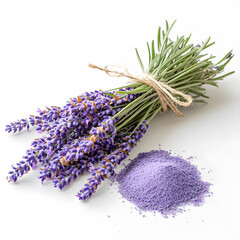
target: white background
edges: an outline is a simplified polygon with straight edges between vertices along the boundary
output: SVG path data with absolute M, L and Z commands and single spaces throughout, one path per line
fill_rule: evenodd
M 1 195 L 0 199 L 1 239 L 106 239 L 203 239 L 239 239 L 240 165 L 239 149 L 240 145 L 240 131 L 239 122 L 240 114 L 239 35 L 239 26 L 240 18 L 238 1 L 231 0 L 225 1 L 139 1 L 107 1 L 103 0 L 79 1 L 9 1 L 0 1 L 0 141 L 1 157 L 0 180 Z M 106 181 L 91 200 L 83 202 L 78 200 L 75 195 L 85 182 L 88 176 L 84 176 L 62 191 L 54 188 L 50 182 L 42 186 L 38 178 L 38 171 L 34 171 L 23 177 L 15 184 L 7 183 L 5 178 L 12 164 L 19 161 L 32 141 L 38 134 L 34 132 L 17 134 L 8 134 L 3 130 L 9 122 L 35 114 L 38 107 L 57 105 L 61 106 L 68 100 L 87 90 L 106 89 L 123 85 L 126 80 L 110 78 L 101 72 L 88 68 L 88 62 L 102 66 L 109 64 L 118 64 L 126 66 L 133 72 L 140 71 L 134 49 L 138 48 L 144 59 L 147 57 L 146 42 L 156 38 L 158 25 L 164 26 L 166 19 L 170 22 L 177 20 L 171 36 L 192 34 L 192 42 L 197 44 L 211 36 L 216 43 L 209 51 L 218 57 L 216 61 L 230 50 L 234 49 L 235 57 L 225 71 L 236 70 L 235 74 L 227 78 L 219 84 L 219 88 L 209 87 L 207 92 L 210 97 L 207 105 L 195 104 L 184 110 L 185 117 L 180 119 L 170 112 L 157 117 L 151 122 L 149 131 L 138 146 L 132 152 L 130 158 L 134 157 L 140 152 L 161 148 L 186 157 L 197 156 L 193 161 L 203 172 L 203 178 L 212 182 L 213 197 L 206 199 L 206 203 L 200 207 L 189 207 L 189 211 L 179 214 L 174 218 L 165 219 L 159 214 L 148 213 L 143 218 L 130 203 L 123 203 L 117 189 Z

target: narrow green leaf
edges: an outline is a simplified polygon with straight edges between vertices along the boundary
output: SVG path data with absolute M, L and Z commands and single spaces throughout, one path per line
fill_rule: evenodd
M 151 52 L 150 47 L 148 41 L 147 44 L 148 51 L 149 59 L 149 66 L 151 62 Z
M 166 31 L 167 33 L 169 29 L 169 25 L 167 19 L 166 21 Z
M 235 71 L 231 71 L 233 72 L 230 72 L 226 74 L 220 76 L 212 79 L 212 80 L 216 81 L 217 80 L 221 80 L 227 76 L 231 75 L 231 74 L 235 73 Z
M 135 48 L 137 56 L 140 66 L 142 70 L 142 72 L 145 72 L 144 67 L 139 54 L 137 48 Z
M 154 40 L 152 40 L 152 46 L 151 44 L 152 48 L 151 47 L 152 50 L 152 61 L 155 57 L 155 53 Z
M 225 60 L 226 60 L 226 59 L 232 52 L 232 50 L 230 51 L 217 63 L 215 64 L 218 65 Z
M 190 39 L 191 35 L 191 33 L 186 39 L 183 45 L 184 46 L 186 46 Z
M 160 51 L 161 43 L 161 27 L 159 27 L 158 30 L 158 34 L 157 41 L 158 51 Z
M 202 99 L 197 99 L 195 100 L 194 98 L 193 102 L 200 103 L 206 103 L 204 104 L 208 103 L 204 100 Z

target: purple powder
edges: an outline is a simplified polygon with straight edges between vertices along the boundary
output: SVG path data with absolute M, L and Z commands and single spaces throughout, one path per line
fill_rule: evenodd
M 169 152 L 162 150 L 141 153 L 126 166 L 120 173 L 115 176 L 118 183 L 119 191 L 123 198 L 135 204 L 138 209 L 144 211 L 150 211 L 159 212 L 165 216 L 170 214 L 173 215 L 184 210 L 183 207 L 189 204 L 191 204 L 199 206 L 203 204 L 204 198 L 205 196 L 210 195 L 209 192 L 210 183 L 201 181 L 200 173 L 196 167 L 182 158 L 178 156 L 177 157 L 171 156 Z

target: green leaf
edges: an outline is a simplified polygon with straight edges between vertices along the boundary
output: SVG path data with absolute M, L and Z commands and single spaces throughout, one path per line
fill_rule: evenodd
M 155 57 L 155 51 L 154 44 L 154 40 L 152 40 L 152 46 L 151 44 L 152 48 L 152 59 L 151 57 L 152 61 Z
M 221 80 L 226 77 L 236 72 L 234 71 L 232 71 L 228 73 L 220 76 L 212 79 L 213 81 L 220 80 Z
M 149 59 L 149 66 L 151 62 L 151 52 L 150 47 L 148 41 L 147 44 L 148 51 Z
M 197 100 L 193 100 L 193 102 L 200 103 L 206 103 L 204 104 L 208 103 L 204 100 L 202 99 L 195 99 Z
M 186 46 L 190 39 L 191 35 L 190 33 L 189 37 L 187 37 L 183 45 L 184 46 Z
M 232 50 L 230 51 L 217 63 L 215 64 L 218 65 L 225 60 L 226 60 L 226 59 L 232 52 Z
M 169 28 L 168 21 L 166 19 L 166 32 L 168 32 Z
M 144 67 L 139 54 L 137 48 L 135 48 L 137 56 L 140 66 L 142 70 L 142 72 L 145 72 Z
M 157 43 L 158 51 L 160 51 L 161 43 L 161 27 L 159 27 L 158 30 Z

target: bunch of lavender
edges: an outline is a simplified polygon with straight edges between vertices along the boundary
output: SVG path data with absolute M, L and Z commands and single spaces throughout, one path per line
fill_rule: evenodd
M 184 103 L 187 96 L 195 102 L 205 102 L 203 98 L 209 98 L 205 93 L 204 84 L 217 86 L 217 81 L 233 73 L 233 72 L 218 76 L 233 57 L 231 50 L 217 63 L 212 62 L 213 56 L 201 53 L 207 48 L 214 44 L 209 38 L 200 45 L 189 44 L 190 37 L 177 37 L 175 41 L 168 37 L 174 23 L 170 27 L 166 21 L 166 30 L 158 29 L 157 45 L 153 40 L 151 46 L 147 43 L 149 58 L 148 68 L 145 68 L 136 49 L 138 59 L 145 77 L 155 84 L 148 84 L 139 81 L 119 88 L 106 91 L 87 92 L 68 101 L 66 105 L 61 108 L 56 106 L 48 107 L 44 110 L 38 110 L 38 115 L 16 121 L 6 126 L 6 131 L 15 133 L 25 128 L 28 130 L 31 126 L 36 126 L 36 131 L 43 135 L 34 140 L 21 161 L 13 166 L 7 178 L 9 182 L 16 182 L 18 178 L 22 176 L 39 165 L 40 169 L 39 179 L 43 182 L 47 180 L 52 181 L 55 187 L 61 189 L 87 170 L 91 175 L 87 182 L 77 195 L 78 199 L 85 199 L 91 196 L 95 192 L 102 181 L 115 173 L 115 169 L 129 154 L 146 132 L 150 121 L 159 111 L 165 111 L 170 108 L 178 115 L 182 116 L 177 107 L 178 102 Z M 158 92 L 156 85 L 165 88 Z M 93 166 L 100 161 L 100 167 Z M 171 90 L 171 94 L 165 92 L 169 89 Z M 106 67 L 103 71 L 110 72 Z

